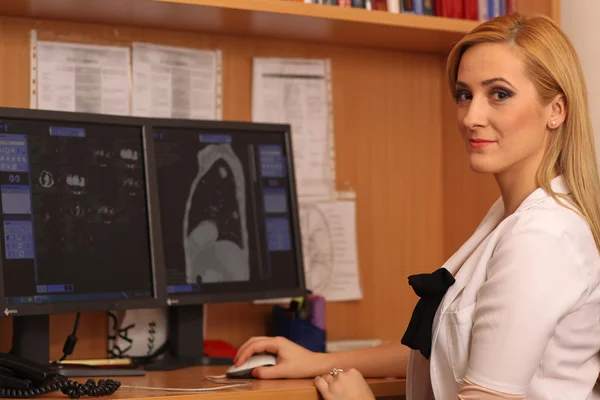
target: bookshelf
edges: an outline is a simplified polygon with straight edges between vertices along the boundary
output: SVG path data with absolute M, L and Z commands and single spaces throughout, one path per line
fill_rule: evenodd
M 454 106 L 447 89 L 444 72 L 446 54 L 454 42 L 475 26 L 477 22 L 272 0 L 0 0 L 0 57 L 11 62 L 0 63 L 0 106 L 29 107 L 29 34 L 35 28 L 40 40 L 128 46 L 135 41 L 202 49 L 221 49 L 223 56 L 223 119 L 249 121 L 251 117 L 252 57 L 285 57 L 330 58 L 332 67 L 337 189 L 354 189 L 357 194 L 358 255 L 363 299 L 359 301 L 327 304 L 328 339 L 365 339 L 400 340 L 417 299 L 406 282 L 407 275 L 438 269 L 459 244 L 466 240 L 498 194 L 491 178 L 471 173 L 456 127 Z M 252 335 L 264 335 L 271 308 L 247 303 L 209 304 L 207 318 L 207 337 L 225 339 L 237 346 Z M 83 314 L 73 359 L 106 357 L 107 317 L 105 313 Z M 51 356 L 60 356 L 65 337 L 71 332 L 74 314 L 51 316 Z M 518 0 L 517 8 L 524 13 L 542 13 L 558 19 L 558 0 Z M 10 349 L 11 318 L 0 318 L 0 352 Z
M 463 20 L 401 14 L 393 14 L 386 12 L 318 5 L 276 0 L 88 0 L 84 1 L 72 0 L 2 0 L 0 4 L 0 14 L 37 19 L 50 19 L 147 28 L 172 29 L 183 31 L 222 33 L 307 41 L 385 49 L 444 53 L 465 33 L 476 26 L 476 22 Z

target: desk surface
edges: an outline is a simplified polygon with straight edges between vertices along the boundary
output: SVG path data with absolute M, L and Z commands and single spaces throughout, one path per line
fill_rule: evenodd
M 188 400 L 195 396 L 205 400 L 215 399 L 221 400 L 254 399 L 279 399 L 291 400 L 320 399 L 312 379 L 298 380 L 259 380 L 255 379 L 243 380 L 234 379 L 227 382 L 238 383 L 242 381 L 251 382 L 251 387 L 234 388 L 190 393 L 163 391 L 121 387 L 116 393 L 111 396 L 99 398 L 100 399 L 149 399 L 154 400 L 161 397 L 169 397 L 169 400 Z M 120 380 L 122 385 L 159 387 L 164 388 L 204 388 L 221 386 L 202 378 L 204 377 L 224 374 L 226 367 L 193 367 L 176 371 L 162 372 L 149 372 L 144 376 L 111 378 Z M 405 381 L 400 379 L 369 379 L 368 382 L 376 397 L 401 396 L 405 394 Z M 47 397 L 66 398 L 62 393 L 56 392 Z M 89 378 L 76 378 L 79 382 L 83 383 Z

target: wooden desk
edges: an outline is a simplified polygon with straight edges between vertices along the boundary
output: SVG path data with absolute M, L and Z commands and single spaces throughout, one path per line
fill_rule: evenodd
M 299 380 L 263 380 L 251 379 L 245 381 L 252 382 L 252 387 L 237 388 L 193 393 L 171 392 L 129 388 L 121 387 L 113 396 L 103 397 L 98 399 L 133 399 L 137 400 L 146 399 L 155 400 L 162 397 L 171 400 L 191 400 L 195 399 L 210 400 L 214 399 L 223 400 L 253 399 L 270 400 L 314 400 L 321 399 L 311 379 Z M 223 375 L 226 367 L 218 367 L 194 367 L 176 371 L 162 372 L 148 372 L 146 376 L 140 377 L 127 377 L 111 378 L 120 380 L 122 385 L 179 388 L 199 388 L 220 386 L 202 378 L 206 376 Z M 405 398 L 405 381 L 397 379 L 368 379 L 370 386 L 377 398 L 383 400 L 400 400 Z M 62 393 L 57 392 L 47 397 L 67 399 Z M 89 378 L 76 378 L 79 382 L 83 383 Z M 236 384 L 242 380 L 229 380 Z

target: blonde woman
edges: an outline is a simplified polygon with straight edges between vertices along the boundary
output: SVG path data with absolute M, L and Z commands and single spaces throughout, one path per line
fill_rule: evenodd
M 314 354 L 282 338 L 252 338 L 239 349 L 236 364 L 242 363 L 255 352 L 268 351 L 278 354 L 278 365 L 255 370 L 258 378 L 315 377 L 315 385 L 326 400 L 374 398 L 362 377 L 407 376 L 407 400 L 506 399 L 600 399 L 600 390 L 594 387 L 600 370 L 600 188 L 585 84 L 577 54 L 561 29 L 545 16 L 528 18 L 514 14 L 494 19 L 478 26 L 457 44 L 448 58 L 447 73 L 451 91 L 456 100 L 457 121 L 473 172 L 494 174 L 502 197 L 494 204 L 471 238 L 437 272 L 409 277 L 409 282 L 420 298 L 402 342 L 390 343 L 379 347 L 348 352 L 328 354 Z

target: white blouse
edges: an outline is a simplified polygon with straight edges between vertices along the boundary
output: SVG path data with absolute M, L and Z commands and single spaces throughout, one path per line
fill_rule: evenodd
M 577 213 L 562 206 L 543 190 L 539 188 L 529 196 L 514 213 L 498 224 L 504 213 L 501 198 L 495 203 L 474 234 L 443 266 L 455 276 L 456 282 L 449 288 L 434 318 L 431 360 L 427 361 L 417 352 L 411 352 L 407 386 L 407 400 L 456 400 L 459 387 L 467 380 L 476 385 L 506 394 L 523 395 L 532 400 L 561 399 L 600 399 L 600 389 L 594 387 L 600 368 L 600 257 L 589 226 Z M 559 193 L 569 193 L 561 176 L 552 181 L 553 190 Z

